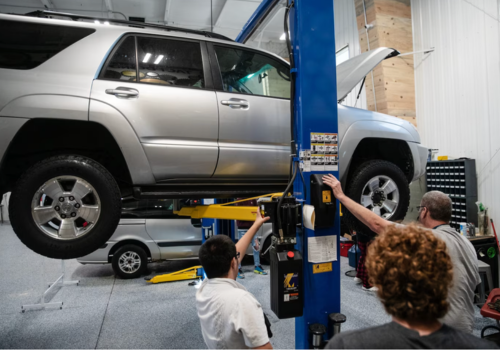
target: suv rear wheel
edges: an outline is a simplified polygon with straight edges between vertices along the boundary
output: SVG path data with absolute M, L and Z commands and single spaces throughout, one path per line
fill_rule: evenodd
M 390 162 L 382 160 L 371 160 L 363 163 L 357 168 L 354 175 L 348 182 L 346 190 L 347 196 L 384 219 L 392 221 L 398 221 L 404 219 L 409 206 L 410 194 L 409 185 L 405 175 L 399 167 Z M 367 235 L 374 236 L 375 234 L 369 228 L 354 217 L 348 210 L 343 207 L 343 217 L 350 229 L 357 232 L 361 232 Z
M 20 239 L 27 247 L 40 254 L 50 258 L 63 259 L 77 258 L 91 253 L 104 244 L 114 232 L 119 222 L 121 209 L 121 196 L 118 186 L 110 173 L 96 161 L 80 156 L 54 156 L 36 164 L 23 174 L 16 184 L 11 196 L 9 211 L 12 227 Z

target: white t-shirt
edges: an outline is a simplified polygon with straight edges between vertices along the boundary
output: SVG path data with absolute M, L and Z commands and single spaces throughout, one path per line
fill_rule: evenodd
M 202 283 L 196 295 L 196 304 L 204 340 L 208 348 L 215 349 L 238 349 L 253 348 L 265 345 L 269 342 L 262 307 L 252 294 L 236 281 L 228 278 L 207 278 Z

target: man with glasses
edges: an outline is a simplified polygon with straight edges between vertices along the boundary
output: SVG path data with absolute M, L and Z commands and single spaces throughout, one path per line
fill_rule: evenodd
M 269 335 L 262 307 L 255 297 L 236 281 L 239 265 L 254 237 L 264 222 L 268 221 L 269 217 L 263 218 L 258 210 L 257 217 L 253 225 L 241 238 L 236 245 L 230 238 L 224 235 L 216 235 L 207 240 L 200 249 L 199 258 L 207 277 L 202 283 L 196 294 L 196 305 L 204 340 L 209 349 L 242 349 L 246 348 L 263 349 L 272 349 L 269 339 Z
M 452 201 L 447 195 L 439 191 L 430 191 L 423 196 L 419 210 L 418 220 L 422 226 L 432 230 L 433 234 L 445 242 L 452 262 L 454 272 L 453 285 L 448 294 L 449 310 L 445 317 L 439 321 L 468 333 L 472 332 L 474 321 L 474 298 L 476 286 L 481 282 L 478 270 L 477 256 L 474 248 L 467 238 L 459 234 L 449 224 L 452 214 Z M 323 176 L 323 182 L 331 187 L 335 196 L 342 204 L 349 211 L 374 232 L 380 234 L 390 225 L 394 224 L 380 217 L 371 211 L 349 198 L 343 193 L 340 182 L 332 175 Z

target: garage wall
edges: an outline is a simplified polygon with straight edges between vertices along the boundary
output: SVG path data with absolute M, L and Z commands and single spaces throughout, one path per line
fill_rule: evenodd
M 421 51 L 435 46 L 435 52 L 429 55 L 415 54 L 416 101 L 418 128 L 424 144 L 430 148 L 439 149 L 439 154 L 457 157 L 467 157 L 476 159 L 479 199 L 489 207 L 492 218 L 500 225 L 500 21 L 500 0 L 412 0 L 414 51 Z
M 349 47 L 349 57 L 351 58 L 360 54 L 361 50 L 359 42 L 359 37 L 356 19 L 355 5 L 354 0 L 334 0 L 335 37 L 336 43 L 336 49 L 337 51 L 348 45 Z M 356 97 L 359 92 L 360 84 L 350 93 L 342 104 L 349 106 L 354 106 L 356 102 Z M 356 107 L 366 109 L 367 107 L 365 90 L 361 94 Z

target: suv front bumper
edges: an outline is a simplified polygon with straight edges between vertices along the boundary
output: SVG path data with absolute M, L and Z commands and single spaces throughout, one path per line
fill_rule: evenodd
M 428 148 L 418 143 L 408 142 L 409 147 L 412 153 L 413 160 L 414 164 L 414 173 L 413 177 L 412 182 L 418 179 L 425 174 L 426 170 L 427 161 L 428 153 Z

